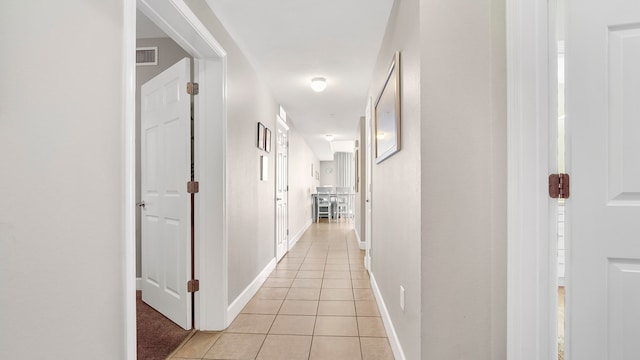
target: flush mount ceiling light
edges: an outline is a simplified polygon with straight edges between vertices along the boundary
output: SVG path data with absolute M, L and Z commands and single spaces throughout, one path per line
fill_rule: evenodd
M 334 136 L 330 134 L 327 134 L 325 137 L 327 141 L 331 141 L 330 142 L 334 140 Z
M 325 90 L 327 85 L 326 80 L 324 77 L 315 77 L 311 79 L 311 88 L 316 92 L 321 92 Z

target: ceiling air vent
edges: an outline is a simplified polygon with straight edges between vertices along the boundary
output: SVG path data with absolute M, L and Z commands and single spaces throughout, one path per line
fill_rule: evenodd
M 136 49 L 136 65 L 158 65 L 158 47 L 141 47 Z

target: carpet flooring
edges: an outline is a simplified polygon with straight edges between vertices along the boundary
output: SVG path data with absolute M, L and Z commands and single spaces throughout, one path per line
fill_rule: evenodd
M 191 332 L 191 330 L 185 330 L 180 327 L 143 302 L 141 298 L 141 292 L 137 290 L 136 297 L 137 331 L 137 360 L 164 360 L 184 341 Z

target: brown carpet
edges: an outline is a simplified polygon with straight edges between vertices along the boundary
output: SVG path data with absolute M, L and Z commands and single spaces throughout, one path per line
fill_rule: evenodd
M 180 327 L 146 304 L 141 299 L 141 292 L 137 290 L 136 295 L 137 331 L 137 360 L 163 360 L 183 342 L 191 332 L 191 330 L 185 330 Z

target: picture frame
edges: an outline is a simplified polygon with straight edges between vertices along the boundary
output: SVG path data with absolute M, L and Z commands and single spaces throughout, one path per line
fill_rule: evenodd
M 271 130 L 267 128 L 265 130 L 265 151 L 268 153 L 270 153 L 272 144 L 271 135 Z
M 260 181 L 268 181 L 268 156 L 264 155 L 260 155 Z
M 265 125 L 260 122 L 258 122 L 257 129 L 257 147 L 262 150 L 265 150 Z
M 401 102 L 400 79 L 400 52 L 395 52 L 388 70 L 384 84 L 375 104 L 374 118 L 375 154 L 376 164 L 380 163 L 400 150 L 401 146 Z

